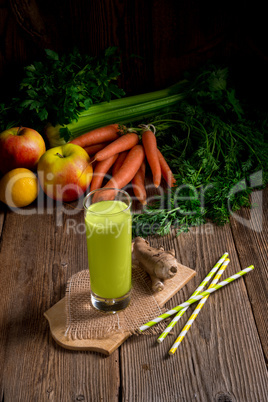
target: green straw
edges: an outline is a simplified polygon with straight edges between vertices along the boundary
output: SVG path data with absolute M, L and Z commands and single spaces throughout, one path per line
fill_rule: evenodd
M 206 285 L 213 276 L 217 271 L 223 262 L 224 262 L 228 255 L 227 251 L 226 253 L 223 254 L 223 255 L 214 266 L 205 278 L 191 296 L 190 299 L 197 295 L 204 289 Z M 158 337 L 157 342 L 160 343 L 165 339 L 169 332 L 173 329 L 175 325 L 180 319 L 186 311 L 187 311 L 188 307 L 185 307 L 185 308 L 179 311 L 174 318 L 168 325 L 161 335 Z
M 237 279 L 238 279 L 247 273 L 253 270 L 254 266 L 252 265 L 240 271 L 234 275 L 221 282 L 210 289 L 207 290 L 181 304 L 161 315 L 157 317 L 151 321 L 143 325 L 139 328 L 139 331 L 142 332 L 153 326 L 158 323 L 176 313 L 184 308 L 189 306 L 194 303 L 200 300 L 205 296 L 206 296 L 227 285 Z

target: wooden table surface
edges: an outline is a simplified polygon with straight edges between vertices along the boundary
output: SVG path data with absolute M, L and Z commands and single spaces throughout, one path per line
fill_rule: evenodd
M 266 362 L 268 357 L 267 328 L 267 256 L 268 190 L 255 193 L 254 202 L 259 202 L 259 207 L 253 210 L 245 209 L 239 212 L 239 217 L 247 220 L 247 225 L 234 218 L 223 227 L 208 224 L 176 237 L 172 235 L 161 238 L 149 238 L 153 245 L 163 244 L 167 248 L 174 247 L 179 262 L 196 270 L 196 276 L 167 303 L 166 307 L 171 308 L 189 297 L 224 251 L 229 251 L 231 262 L 223 275 L 223 279 L 252 264 L 255 270 L 211 296 L 174 356 L 169 356 L 168 351 L 191 312 L 184 315 L 172 334 L 160 346 L 156 342 L 156 336 L 143 335 L 130 337 L 110 357 L 94 352 L 81 352 L 66 350 L 57 345 L 52 338 L 44 312 L 64 297 L 67 280 L 71 275 L 87 267 L 86 241 L 83 233 L 83 212 L 79 211 L 70 216 L 55 207 L 48 207 L 37 214 L 28 207 L 18 214 L 1 205 L 0 220 L 1 292 L 0 315 L 0 400 L 5 402 L 74 401 L 140 401 L 144 402 L 153 401 L 234 401 L 239 402 L 268 401 L 268 383 Z M 69 220 L 79 226 L 80 233 L 73 230 Z

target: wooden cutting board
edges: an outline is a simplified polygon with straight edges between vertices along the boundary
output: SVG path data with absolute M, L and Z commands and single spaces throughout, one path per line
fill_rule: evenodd
M 65 297 L 45 312 L 44 315 L 49 323 L 51 333 L 53 338 L 61 347 L 72 350 L 89 351 L 96 351 L 108 355 L 112 354 L 127 338 L 131 336 L 131 332 L 125 331 L 127 332 L 110 335 L 104 338 L 68 340 L 66 336 L 65 337 L 66 324 Z M 171 279 L 165 281 L 165 286 L 164 290 L 155 294 L 155 298 L 160 306 L 163 307 L 167 301 L 171 299 L 174 295 L 196 275 L 195 271 L 185 266 L 180 264 L 177 274 Z

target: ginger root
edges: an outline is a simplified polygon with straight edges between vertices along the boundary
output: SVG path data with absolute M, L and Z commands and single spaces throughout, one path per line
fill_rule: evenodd
M 138 260 L 140 267 L 146 271 L 150 275 L 152 283 L 152 289 L 154 292 L 164 290 L 164 285 L 163 280 L 171 278 L 177 273 L 179 263 L 175 257 L 175 250 L 165 251 L 163 247 L 157 248 L 151 247 L 148 241 L 140 237 L 135 238 L 133 246 L 134 258 Z

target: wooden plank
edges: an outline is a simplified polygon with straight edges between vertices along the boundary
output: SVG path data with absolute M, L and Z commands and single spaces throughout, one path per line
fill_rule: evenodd
M 157 345 L 155 336 L 134 336 L 121 346 L 120 359 L 117 350 L 111 357 L 104 357 L 94 352 L 70 352 L 57 346 L 49 334 L 48 326 L 43 316 L 44 311 L 63 297 L 67 279 L 86 265 L 86 245 L 83 239 L 83 228 L 67 221 L 72 218 L 77 225 L 83 222 L 82 213 L 69 217 L 63 216 L 62 226 L 56 226 L 56 222 L 61 223 L 61 219 L 54 214 L 22 216 L 7 212 L 1 244 L 1 276 L 0 289 L 2 298 L 0 306 L 0 400 L 107 400 L 118 401 L 120 377 L 119 359 L 121 363 L 121 377 L 122 400 L 144 400 L 148 401 L 169 400 L 192 400 L 265 401 L 267 388 L 266 367 L 247 292 L 256 270 L 240 280 L 215 293 L 209 300 L 174 357 L 168 357 L 166 353 L 191 312 L 186 313 L 172 335 L 161 345 Z M 153 246 L 163 244 L 166 249 L 175 246 L 177 258 L 184 264 L 196 269 L 198 275 L 168 303 L 169 308 L 184 301 L 193 291 L 223 252 L 229 250 L 231 261 L 224 276 L 229 276 L 245 266 L 240 264 L 237 253 L 238 247 L 234 243 L 229 225 L 222 228 L 206 225 L 178 237 L 168 236 L 164 238 L 154 237 L 150 239 Z M 246 265 L 252 263 L 246 259 Z
M 217 8 L 204 8 L 203 4 L 191 1 L 185 2 L 157 0 L 137 1 L 106 0 L 100 1 L 71 1 L 63 7 L 61 2 L 46 2 L 46 8 L 40 0 L 24 1 L 13 0 L 10 5 L 7 1 L 1 0 L 0 33 L 3 43 L 0 55 L 0 76 L 1 88 L 5 89 L 4 93 L 11 94 L 10 86 L 15 87 L 16 80 L 12 78 L 18 75 L 18 68 L 30 64 L 33 60 L 42 59 L 44 48 L 51 48 L 60 53 L 67 53 L 76 44 L 82 52 L 97 54 L 109 46 L 117 46 L 123 55 L 121 85 L 127 94 L 144 92 L 158 88 L 163 88 L 180 80 L 184 72 L 202 64 L 215 55 L 220 58 L 236 56 L 236 62 L 239 67 L 244 64 L 239 58 L 241 38 L 246 39 L 238 18 L 235 24 L 230 24 L 230 11 L 228 7 L 218 12 Z M 266 69 L 266 61 L 260 59 L 261 63 Z M 232 6 L 232 19 L 236 14 Z M 243 46 L 242 53 L 245 58 L 245 50 Z M 261 79 L 264 81 L 265 73 Z M 263 38 L 267 32 L 263 32 Z
M 219 13 L 214 9 L 209 10 L 210 17 L 206 22 L 206 29 L 202 30 L 204 20 L 208 14 L 203 5 L 201 7 L 198 3 L 191 1 L 184 2 L 159 0 L 154 2 L 152 10 L 152 29 L 153 37 L 152 42 L 154 45 L 153 62 L 155 77 L 155 85 L 160 86 L 177 83 L 183 76 L 184 72 L 196 66 L 200 66 L 221 48 L 221 50 L 226 56 L 232 52 L 231 48 L 228 49 L 225 32 L 230 30 L 229 19 L 229 12 L 228 7 Z M 163 21 L 165 21 L 165 29 L 162 29 L 163 25 Z
M 0 290 L 1 294 L 0 315 L 0 390 L 1 400 L 12 401 L 43 401 L 48 399 L 56 401 L 85 400 L 102 400 L 117 401 L 119 382 L 119 364 L 117 351 L 110 357 L 105 358 L 96 353 L 72 352 L 63 349 L 56 345 L 49 332 L 49 326 L 43 315 L 46 310 L 64 296 L 67 279 L 73 274 L 81 269 L 87 263 L 86 247 L 81 225 L 79 232 L 76 225 L 71 231 L 67 219 L 74 219 L 77 225 L 83 223 L 83 211 L 74 216 L 63 215 L 62 226 L 56 226 L 56 215 L 47 213 L 38 215 L 19 215 L 9 211 L 6 217 L 1 245 L 1 273 Z
M 1 208 L 0 213 L 0 256 L 1 254 L 1 248 L 2 232 L 4 223 L 5 215 L 5 211 L 2 203 L 0 207 Z M 0 370 L 0 400 L 3 401 L 3 387 L 1 386 L 2 382 L 2 376 L 1 371 L 3 370 Z M 0 350 L 0 360 L 3 353 L 4 352 Z M 1 271 L 1 267 L 0 269 Z M 1 334 L 1 330 L 0 332 Z
M 0 211 L 0 238 L 1 240 L 3 226 L 4 224 L 4 218 L 5 220 L 6 211 L 4 207 L 3 209 L 1 205 L 0 208 L 1 208 Z
M 174 334 L 167 337 L 161 345 L 157 344 L 155 336 L 142 335 L 131 338 L 121 346 L 122 378 L 123 400 L 135 400 L 158 401 L 159 399 L 171 401 L 188 400 L 207 401 L 215 400 L 242 401 L 266 401 L 268 382 L 266 365 L 243 278 L 233 283 L 211 296 L 174 356 L 168 356 L 168 351 L 194 308 L 189 309 L 174 329 Z M 182 302 L 189 297 L 217 260 L 225 251 L 229 252 L 231 261 L 223 277 L 225 278 L 241 269 L 229 225 L 218 227 L 205 225 L 186 234 L 182 234 L 177 238 L 168 236 L 163 239 L 153 238 L 154 245 L 162 244 L 174 244 L 177 257 L 183 264 L 193 267 L 197 272 L 196 277 L 177 294 L 168 304 L 170 308 Z M 254 271 L 248 274 L 247 282 L 253 281 Z
M 250 281 L 246 276 L 245 280 L 250 301 L 263 349 L 266 359 L 268 359 L 268 326 L 267 317 L 268 305 L 267 301 L 268 289 L 268 263 L 267 259 L 268 241 L 268 187 L 265 190 L 256 192 L 252 195 L 252 204 L 257 206 L 251 210 L 245 208 L 237 213 L 238 219 L 232 216 L 231 223 L 231 227 L 237 251 L 241 265 L 245 267 L 250 260 L 255 266 L 256 272 Z M 246 222 L 241 221 L 243 218 Z

